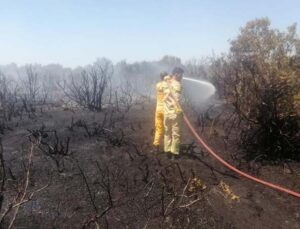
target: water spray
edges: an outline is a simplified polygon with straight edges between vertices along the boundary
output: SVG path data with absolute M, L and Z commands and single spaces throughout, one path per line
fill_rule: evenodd
M 211 88 L 215 93 L 216 89 L 213 84 L 212 84 L 209 82 L 201 80 L 191 78 L 187 77 L 183 77 L 183 81 L 184 80 L 195 82 L 201 84 L 210 88 Z
M 183 77 L 183 80 L 185 80 L 200 84 L 208 88 L 206 89 L 209 89 L 209 96 L 213 95 L 215 93 L 216 89 L 213 84 L 212 84 L 209 82 L 202 80 L 191 78 L 187 77 Z

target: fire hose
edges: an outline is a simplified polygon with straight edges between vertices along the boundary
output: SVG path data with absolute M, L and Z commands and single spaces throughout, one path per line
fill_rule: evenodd
M 264 180 L 258 178 L 242 171 L 233 166 L 227 162 L 216 153 L 212 148 L 207 145 L 205 141 L 201 138 L 189 120 L 183 111 L 181 106 L 175 98 L 174 100 L 174 93 L 171 87 L 169 82 L 168 85 L 170 92 L 167 97 L 169 97 L 172 101 L 175 106 L 176 110 L 183 113 L 183 117 L 185 122 L 192 133 L 197 140 L 200 146 L 202 145 L 208 152 L 208 153 L 223 165 L 229 169 L 235 172 L 241 176 L 249 179 L 256 182 L 281 192 L 300 198 L 300 193 L 280 186 Z
M 184 120 L 186 124 L 194 136 L 197 140 L 199 144 L 200 145 L 204 147 L 212 157 L 213 157 L 223 165 L 241 176 L 249 179 L 256 182 L 264 185 L 275 190 L 286 193 L 293 196 L 300 198 L 300 193 L 280 186 L 266 181 L 253 176 L 242 171 L 233 166 L 227 162 L 216 153 L 212 148 L 207 145 L 205 141 L 201 138 L 191 123 L 185 114 L 183 114 Z

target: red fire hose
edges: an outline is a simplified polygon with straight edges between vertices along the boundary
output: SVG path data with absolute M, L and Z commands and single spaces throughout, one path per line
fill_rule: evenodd
M 292 195 L 296 197 L 300 198 L 300 193 L 293 191 L 275 184 L 262 180 L 256 177 L 250 175 L 236 168 L 228 163 L 223 159 L 208 146 L 205 142 L 198 134 L 194 128 L 185 114 L 184 115 L 184 120 L 190 130 L 197 140 L 199 144 L 203 146 L 210 154 L 222 164 L 226 167 L 242 176 L 261 184 L 279 191 Z

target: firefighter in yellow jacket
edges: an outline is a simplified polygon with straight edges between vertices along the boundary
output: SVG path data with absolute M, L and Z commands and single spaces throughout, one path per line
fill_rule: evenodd
M 170 153 L 174 156 L 179 155 L 182 126 L 183 115 L 180 104 L 180 99 L 182 90 L 181 86 L 181 82 L 182 78 L 184 72 L 182 68 L 176 67 L 172 73 L 172 79 L 167 83 L 167 87 L 164 88 L 164 132 L 165 130 L 164 139 L 164 151 Z
M 168 73 L 164 72 L 163 71 L 160 75 L 160 80 L 156 85 L 156 94 L 157 100 L 155 116 L 155 131 L 154 140 L 153 144 L 155 148 L 156 153 L 157 152 L 159 151 L 159 147 L 164 134 L 164 91 L 166 86 L 166 80 L 169 80 L 168 79 Z

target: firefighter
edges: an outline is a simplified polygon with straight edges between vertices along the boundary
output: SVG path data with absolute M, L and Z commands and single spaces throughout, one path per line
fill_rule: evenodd
M 183 115 L 180 104 L 180 101 L 182 90 L 181 82 L 184 71 L 181 67 L 175 67 L 172 72 L 172 79 L 167 82 L 167 87 L 164 87 L 164 132 L 165 130 L 164 137 L 164 151 L 171 154 L 173 159 L 179 156 L 180 144 Z
M 164 133 L 164 92 L 166 85 L 167 87 L 166 82 L 170 77 L 168 77 L 168 73 L 164 72 L 163 71 L 160 75 L 160 80 L 156 85 L 156 95 L 157 99 L 155 117 L 155 132 L 153 144 L 155 149 L 154 150 L 155 152 L 159 152 L 160 144 L 162 140 Z

